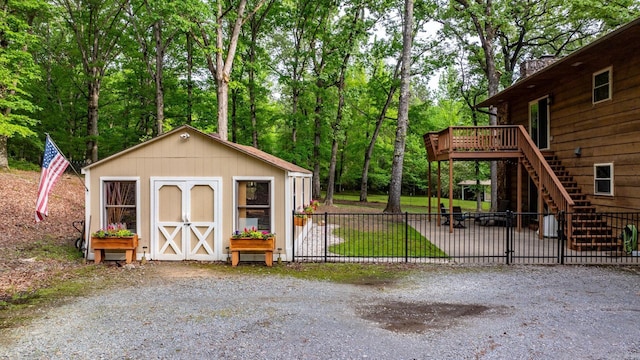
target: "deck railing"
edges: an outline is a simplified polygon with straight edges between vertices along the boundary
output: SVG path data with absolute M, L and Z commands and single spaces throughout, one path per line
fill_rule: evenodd
M 443 153 L 452 151 L 463 152 L 498 151 L 516 151 L 518 142 L 518 128 L 514 126 L 482 126 L 478 127 L 450 127 L 438 133 L 437 140 L 437 148 L 439 153 Z

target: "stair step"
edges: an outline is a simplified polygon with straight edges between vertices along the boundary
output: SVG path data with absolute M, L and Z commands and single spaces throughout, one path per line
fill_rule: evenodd
M 596 210 L 594 206 L 589 205 L 585 205 L 583 206 L 575 206 L 572 208 L 576 211 L 585 212 L 590 212 L 588 213 L 595 212 L 595 210 Z
M 616 238 L 609 234 L 573 234 L 572 238 L 576 240 L 581 239 L 614 239 Z
M 585 243 L 573 243 L 572 248 L 579 251 L 593 249 L 591 248 L 596 248 L 596 250 L 603 250 L 603 248 L 621 250 L 622 244 L 618 242 L 587 242 Z

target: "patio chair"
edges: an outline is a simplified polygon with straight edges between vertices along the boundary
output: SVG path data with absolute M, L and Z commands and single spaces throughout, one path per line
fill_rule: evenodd
M 464 221 L 470 217 L 468 213 L 462 213 L 462 210 L 460 206 L 453 206 L 453 218 L 456 223 L 454 224 L 454 228 L 465 228 Z M 440 204 L 441 214 L 444 219 L 443 225 L 450 225 L 450 217 L 443 203 Z
M 479 214 L 475 217 L 476 222 L 478 222 L 483 226 L 499 225 L 503 226 L 507 226 L 507 218 L 505 214 L 509 209 L 510 201 L 508 200 L 500 200 L 498 204 L 498 208 L 496 213 Z

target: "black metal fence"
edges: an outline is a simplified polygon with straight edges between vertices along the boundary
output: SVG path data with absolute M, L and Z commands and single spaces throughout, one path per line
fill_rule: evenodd
M 304 219 L 299 215 L 293 215 L 296 223 L 293 227 L 294 249 L 293 260 L 300 262 L 379 262 L 440 263 L 551 264 L 640 264 L 640 257 L 637 244 L 640 213 L 627 213 L 555 214 L 521 213 L 505 212 L 501 213 L 467 213 L 454 215 L 452 232 L 449 225 L 450 218 L 434 214 L 332 213 L 313 214 Z M 572 221 L 571 236 L 567 236 L 568 222 Z

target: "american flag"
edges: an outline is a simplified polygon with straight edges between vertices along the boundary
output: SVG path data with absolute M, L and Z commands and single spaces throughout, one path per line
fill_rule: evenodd
M 47 135 L 45 146 L 41 175 L 36 204 L 36 208 L 35 219 L 36 223 L 44 219 L 45 216 L 48 216 L 48 197 L 51 190 L 61 175 L 63 174 L 69 163 L 66 159 L 58 150 L 51 139 Z

